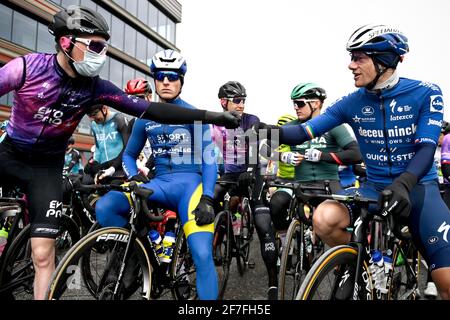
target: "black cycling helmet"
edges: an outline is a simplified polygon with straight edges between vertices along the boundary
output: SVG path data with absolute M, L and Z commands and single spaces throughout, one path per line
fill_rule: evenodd
M 86 114 L 89 116 L 96 113 L 101 110 L 102 110 L 103 104 L 96 104 L 89 106 L 86 110 Z
M 236 81 L 228 81 L 228 82 L 221 86 L 219 90 L 218 96 L 220 99 L 224 98 L 245 97 L 247 96 L 246 93 L 245 87 L 243 85 Z
M 83 34 L 88 35 L 99 35 L 108 40 L 110 37 L 108 24 L 102 15 L 91 9 L 86 7 L 76 5 L 72 5 L 67 8 L 60 11 L 54 15 L 52 21 L 48 27 L 49 32 L 54 35 L 56 40 L 65 35 L 79 35 Z

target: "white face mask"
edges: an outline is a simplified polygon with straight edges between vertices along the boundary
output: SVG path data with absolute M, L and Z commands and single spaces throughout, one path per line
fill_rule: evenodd
M 84 53 L 84 59 L 81 61 L 73 61 L 73 65 L 76 70 L 80 75 L 88 77 L 94 77 L 99 75 L 102 69 L 102 68 L 106 61 L 106 55 L 100 55 L 90 51 L 86 50 Z

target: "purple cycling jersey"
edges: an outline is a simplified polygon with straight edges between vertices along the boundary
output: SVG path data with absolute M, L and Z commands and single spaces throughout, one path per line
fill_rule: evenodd
M 88 107 L 94 104 L 104 104 L 131 115 L 139 116 L 150 106 L 147 101 L 126 94 L 112 83 L 99 77 L 89 78 L 82 77 L 72 78 L 67 75 L 58 63 L 55 54 L 33 53 L 14 59 L 0 69 L 0 96 L 14 90 L 14 100 L 9 124 L 7 130 L 8 136 L 14 143 L 18 149 L 24 152 L 37 152 L 45 154 L 64 154 L 68 140 L 84 115 Z
M 259 118 L 255 115 L 243 113 L 239 127 L 235 129 L 226 129 L 223 127 L 213 125 L 213 139 L 222 154 L 225 171 L 225 173 L 233 173 L 246 171 L 248 166 L 248 157 L 249 145 L 246 139 L 247 135 L 245 133 L 256 123 L 260 122 Z

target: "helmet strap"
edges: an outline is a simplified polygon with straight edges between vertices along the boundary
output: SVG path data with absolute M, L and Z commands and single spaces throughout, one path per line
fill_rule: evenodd
M 376 72 L 377 73 L 375 77 L 369 84 L 365 86 L 367 88 L 365 89 L 371 90 L 374 88 L 378 81 L 381 76 L 386 72 L 388 68 L 384 67 L 382 67 L 372 56 L 371 58 L 374 64 Z

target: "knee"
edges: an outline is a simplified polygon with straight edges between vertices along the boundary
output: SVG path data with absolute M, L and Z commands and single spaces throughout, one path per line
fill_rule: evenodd
M 54 263 L 55 255 L 54 242 L 51 244 L 41 244 L 33 246 L 33 250 L 32 255 L 34 266 L 41 269 L 47 268 L 53 265 Z
M 343 228 L 349 224 L 349 220 L 348 216 L 346 216 L 344 211 L 340 208 L 333 204 L 324 202 L 317 207 L 314 211 L 313 216 L 313 228 L 318 232 L 326 233 L 330 233 L 333 229 L 338 228 Z
M 280 230 L 284 230 L 288 228 L 290 221 L 289 222 L 288 212 L 290 200 L 290 196 L 284 192 L 277 192 L 273 194 L 273 195 L 270 201 L 269 208 L 270 206 L 270 212 L 275 229 Z

